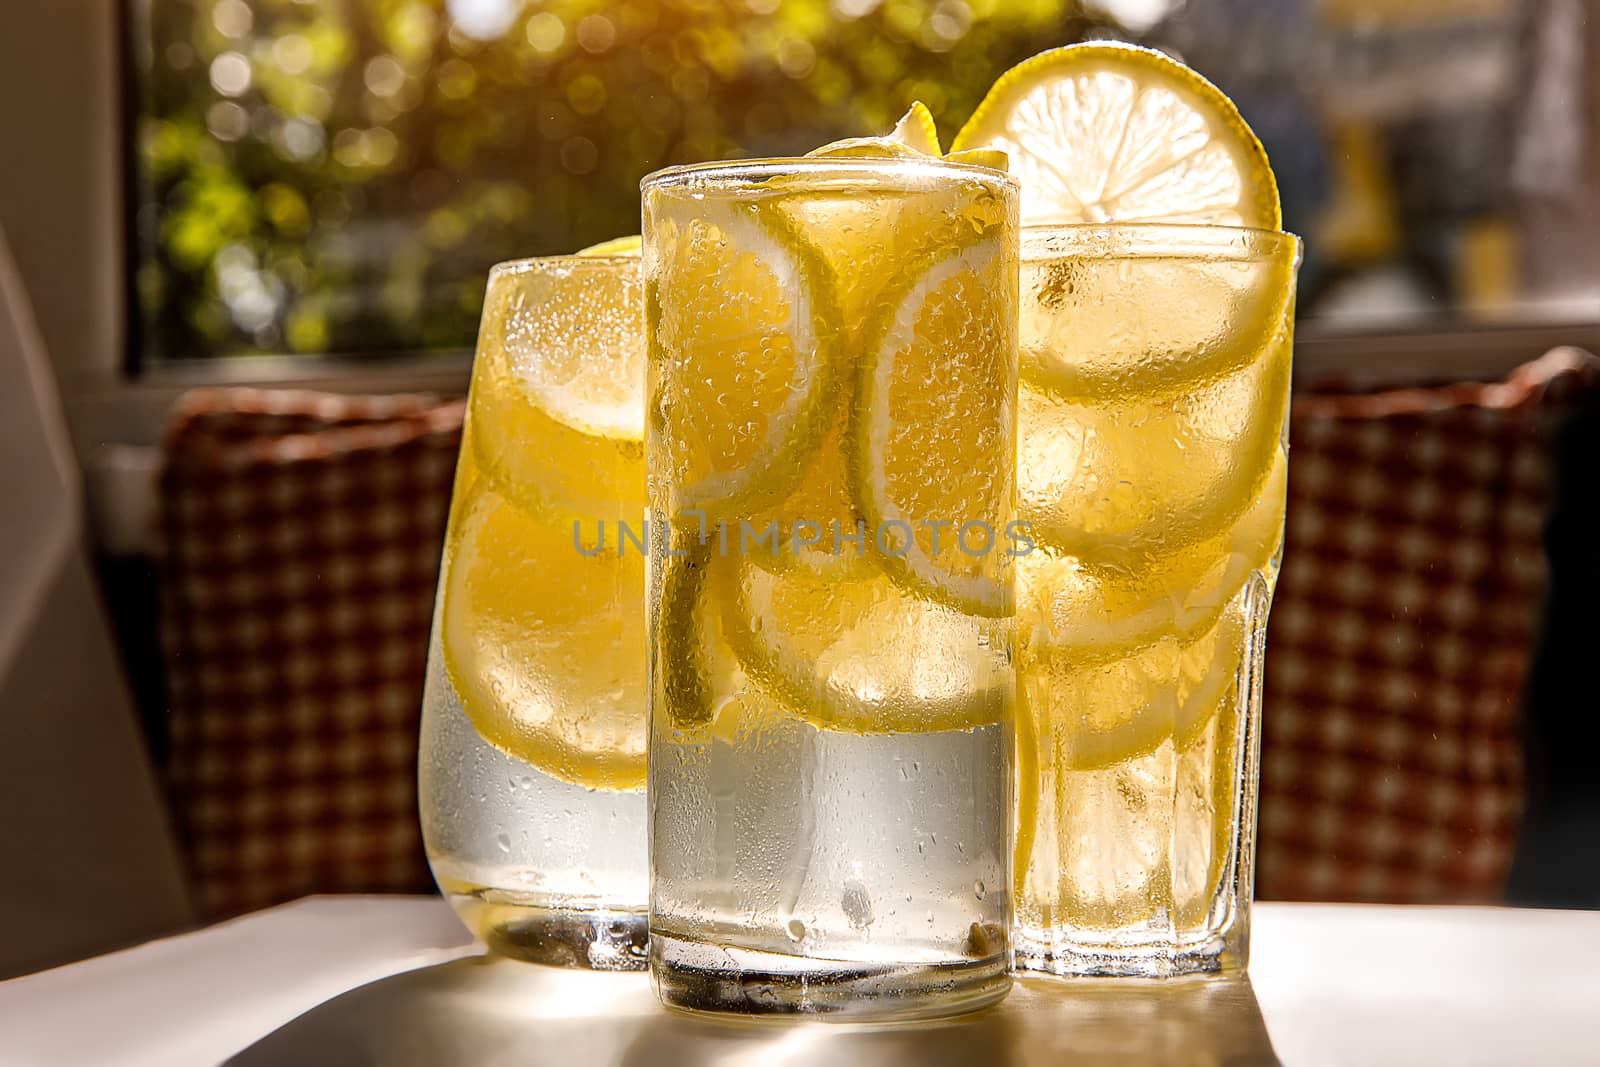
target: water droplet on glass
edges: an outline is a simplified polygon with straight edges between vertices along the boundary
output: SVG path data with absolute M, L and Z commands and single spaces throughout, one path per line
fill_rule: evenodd
M 510 853 L 511 849 L 511 841 L 509 835 L 505 833 L 500 833 L 496 839 L 497 843 L 502 852 Z
M 986 897 L 986 888 L 985 883 L 981 880 L 976 880 L 973 887 L 975 898 L 981 901 Z
M 788 936 L 790 940 L 797 943 L 803 940 L 806 934 L 806 929 L 804 923 L 798 918 L 793 918 L 787 923 L 786 930 Z

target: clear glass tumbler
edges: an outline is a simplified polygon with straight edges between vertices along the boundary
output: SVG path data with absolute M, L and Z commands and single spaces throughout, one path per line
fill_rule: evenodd
M 427 853 L 440 887 L 467 924 L 497 952 L 539 962 L 604 969 L 643 969 L 647 928 L 645 550 L 617 534 L 644 528 L 642 291 L 638 257 L 552 257 L 497 266 L 489 279 L 434 617 L 420 739 L 420 811 Z
M 652 971 L 664 1001 L 687 1008 L 753 1013 L 838 1012 L 880 1017 L 952 1012 L 996 1000 L 1007 991 L 1015 444 L 1017 185 L 1001 172 L 927 159 L 807 159 L 712 165 L 659 172 L 643 182 L 647 303 L 650 508 Z
M 1036 550 L 1018 559 L 1017 834 L 1015 860 L 1015 964 L 1023 972 L 1159 976 L 1240 968 L 1246 963 L 1253 874 L 1262 661 L 1266 623 L 1282 545 L 1297 238 L 1282 233 L 1218 227 L 1107 225 L 1029 228 L 1023 236 L 1018 500 Z

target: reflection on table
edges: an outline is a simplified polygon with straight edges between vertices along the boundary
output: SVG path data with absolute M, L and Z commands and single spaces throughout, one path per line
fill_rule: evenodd
M 1278 1063 L 1248 979 L 1196 979 L 1166 982 L 1024 979 L 997 1008 L 941 1022 L 877 1026 L 815 1021 L 722 1019 L 667 1012 L 659 1007 L 644 975 L 560 970 L 477 956 L 417 970 L 357 988 L 308 1012 L 231 1060 L 241 1066 L 311 1062 L 400 1065 L 475 1064 L 620 1064 L 624 1067 L 688 1064 L 817 1067 L 830 1064 L 913 1065 L 998 1065 L 1088 1063 L 1193 1065 Z

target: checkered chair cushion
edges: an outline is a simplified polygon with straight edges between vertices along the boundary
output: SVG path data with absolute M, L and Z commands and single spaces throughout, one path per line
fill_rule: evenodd
M 1308 393 L 1294 400 L 1286 551 L 1269 630 L 1265 685 L 1257 893 L 1266 898 L 1406 902 L 1466 901 L 1498 898 L 1511 861 L 1523 799 L 1523 744 L 1519 705 L 1545 585 L 1541 536 L 1549 490 L 1549 433 L 1577 395 L 1600 384 L 1600 359 L 1563 348 L 1517 370 L 1503 382 L 1364 394 Z
M 1287 549 L 1267 646 L 1258 893 L 1265 898 L 1425 901 L 1491 898 L 1499 893 L 1511 855 L 1522 798 L 1522 747 L 1517 708 L 1545 578 L 1540 533 L 1546 508 L 1549 428 L 1580 392 L 1600 385 L 1599 360 L 1563 349 L 1521 369 L 1502 383 L 1368 394 L 1303 394 L 1294 401 Z M 369 398 L 218 389 L 188 395 L 169 434 L 162 480 L 163 634 L 172 699 L 170 781 L 201 907 L 216 917 L 313 892 L 424 889 L 430 884 L 418 837 L 414 798 L 416 728 L 429 621 L 463 408 L 413 397 Z
M 432 602 L 461 426 L 462 406 L 415 397 L 348 397 L 285 391 L 205 390 L 184 397 L 165 442 L 160 515 L 164 567 L 162 632 L 170 694 L 170 786 L 199 906 L 212 917 L 245 911 L 315 891 L 417 891 L 431 885 L 420 843 L 415 804 L 416 736 Z

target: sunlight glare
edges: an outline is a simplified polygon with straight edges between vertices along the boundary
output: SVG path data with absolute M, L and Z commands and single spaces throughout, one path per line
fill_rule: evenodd
M 448 0 L 447 7 L 453 23 L 466 35 L 479 40 L 494 40 L 503 36 L 516 20 L 522 9 L 522 0 Z

